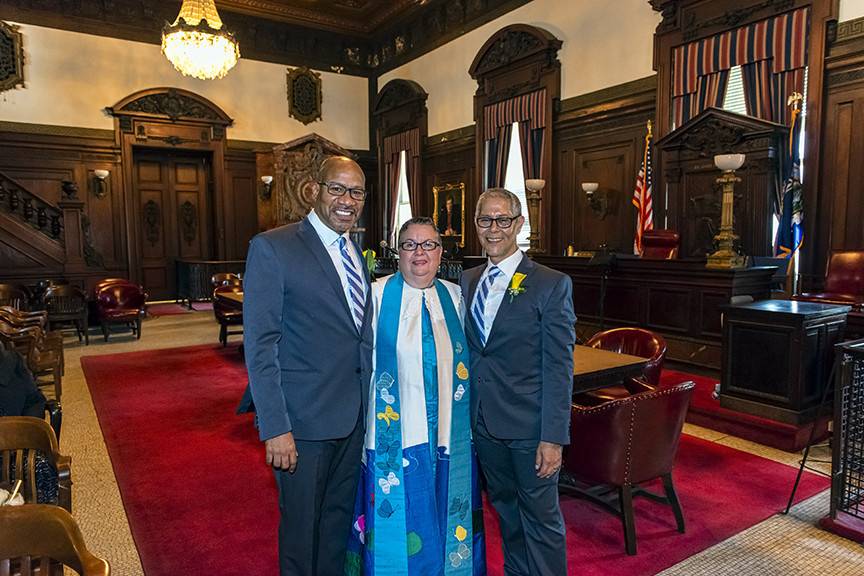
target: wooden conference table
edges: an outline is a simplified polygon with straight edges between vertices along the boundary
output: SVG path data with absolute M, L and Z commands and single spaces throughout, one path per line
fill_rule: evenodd
M 640 376 L 647 362 L 645 358 L 578 345 L 574 347 L 574 366 L 573 371 L 574 383 L 573 390 L 574 394 L 590 391 L 614 385 L 628 378 Z M 244 292 L 225 292 L 217 296 L 227 304 L 242 310 L 244 296 Z

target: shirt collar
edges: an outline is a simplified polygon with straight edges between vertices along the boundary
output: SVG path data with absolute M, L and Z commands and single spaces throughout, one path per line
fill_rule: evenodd
M 313 227 L 326 248 L 336 243 L 340 237 L 344 236 L 348 242 L 350 239 L 348 232 L 340 234 L 330 228 L 324 223 L 313 209 L 309 213 L 307 217 L 310 223 Z
M 515 273 L 523 258 L 523 252 L 517 249 L 515 253 L 509 256 L 497 264 L 492 264 L 491 261 L 487 261 L 487 266 L 484 272 L 484 276 L 488 274 L 489 269 L 493 266 L 497 266 L 503 273 L 505 278 L 510 279 Z

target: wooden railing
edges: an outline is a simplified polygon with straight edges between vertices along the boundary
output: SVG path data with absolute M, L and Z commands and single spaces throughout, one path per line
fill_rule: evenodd
M 0 172 L 0 210 L 14 217 L 54 241 L 64 244 L 63 227 L 63 211 L 59 208 L 46 202 L 21 186 L 16 182 L 4 174 Z

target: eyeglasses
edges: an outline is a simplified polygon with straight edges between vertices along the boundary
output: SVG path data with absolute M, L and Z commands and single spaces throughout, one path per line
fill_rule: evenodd
M 413 240 L 409 240 L 399 243 L 399 249 L 410 252 L 416 251 L 418 247 L 422 248 L 425 252 L 430 252 L 435 250 L 441 246 L 441 243 L 433 240 L 426 240 L 419 243 Z
M 320 185 L 325 186 L 330 194 L 337 197 L 341 197 L 348 193 L 352 199 L 360 201 L 364 200 L 367 195 L 367 190 L 360 188 L 348 188 L 338 183 L 319 182 Z
M 491 227 L 493 222 L 497 224 L 498 228 L 503 229 L 510 228 L 513 223 L 519 217 L 518 215 L 513 217 L 507 216 L 491 217 L 483 216 L 476 218 L 476 223 L 478 227 L 486 229 Z

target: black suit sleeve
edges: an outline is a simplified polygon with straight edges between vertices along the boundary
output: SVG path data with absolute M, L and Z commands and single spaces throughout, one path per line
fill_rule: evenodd
M 541 313 L 543 387 L 541 429 L 541 440 L 562 445 L 569 444 L 569 429 L 572 394 L 573 370 L 573 350 L 575 339 L 575 317 L 572 298 L 572 282 L 569 276 L 562 276 L 555 286 Z

